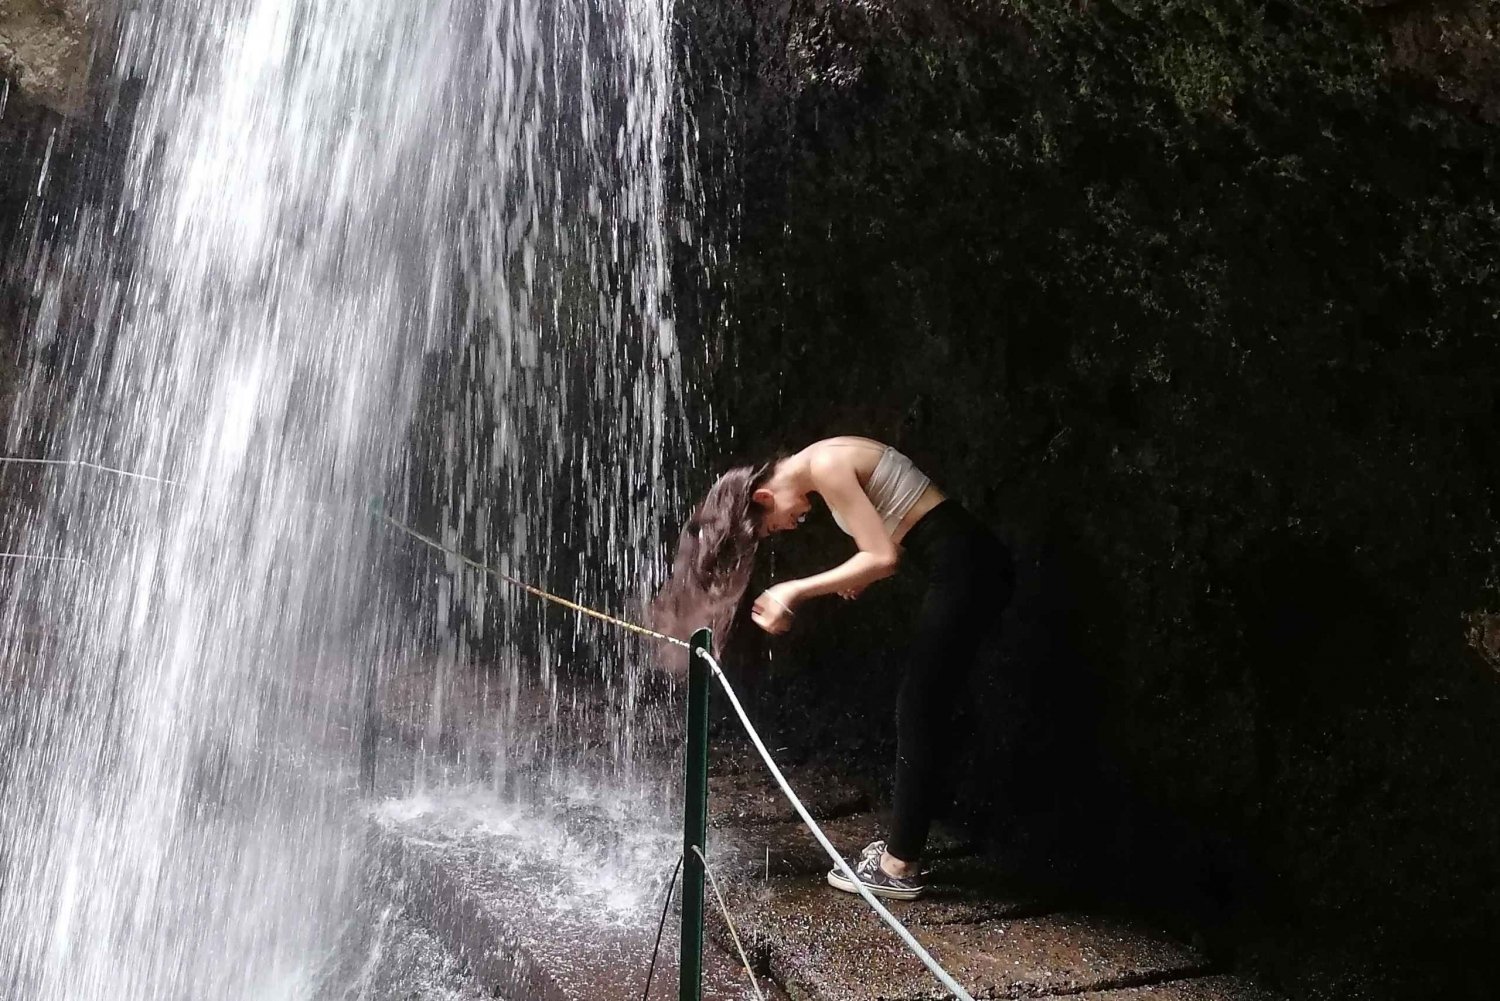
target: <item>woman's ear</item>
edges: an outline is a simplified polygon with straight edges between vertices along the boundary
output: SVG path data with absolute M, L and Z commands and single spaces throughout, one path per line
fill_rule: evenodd
M 753 503 L 769 509 L 774 505 L 775 495 L 769 488 L 761 487 L 753 491 L 751 498 Z

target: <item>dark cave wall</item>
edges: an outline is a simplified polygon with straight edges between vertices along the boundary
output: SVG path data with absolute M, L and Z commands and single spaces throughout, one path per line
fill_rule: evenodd
M 1008 537 L 1024 566 L 1019 596 L 975 682 L 958 797 L 960 815 L 994 839 L 1026 837 L 1080 869 L 1079 883 L 1194 916 L 1227 955 L 1285 973 L 1300 993 L 1396 990 L 1404 982 L 1474 986 L 1440 957 L 1500 933 L 1500 759 L 1491 750 L 1500 720 L 1500 675 L 1495 674 L 1497 409 L 1500 224 L 1492 10 L 1482 5 L 1291 3 L 797 3 L 683 4 L 684 82 L 705 191 L 709 239 L 729 244 L 728 264 L 704 272 L 693 246 L 679 260 L 685 351 L 704 396 L 702 486 L 726 459 L 835 433 L 867 433 L 895 443 Z M 772 676 L 755 683 L 761 717 L 780 721 L 781 741 L 881 776 L 890 755 L 892 694 L 913 586 L 898 581 L 851 605 L 809 606 L 785 642 L 741 634 L 743 672 L 769 651 Z M 833 528 L 810 528 L 776 545 L 769 572 L 778 578 L 826 566 L 848 548 Z

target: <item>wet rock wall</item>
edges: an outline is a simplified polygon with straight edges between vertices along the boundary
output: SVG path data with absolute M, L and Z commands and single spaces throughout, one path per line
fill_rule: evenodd
M 732 248 L 724 263 L 682 256 L 684 351 L 701 391 L 701 484 L 728 461 L 836 433 L 865 433 L 896 443 L 1007 537 L 1023 565 L 1019 594 L 979 672 L 956 735 L 956 814 L 1004 850 L 1029 852 L 1079 888 L 1157 908 L 1202 928 L 1219 960 L 1263 970 L 1301 996 L 1383 996 L 1419 984 L 1467 997 L 1484 988 L 1471 957 L 1500 931 L 1500 762 L 1490 748 L 1500 717 L 1497 665 L 1497 402 L 1500 227 L 1492 8 L 1473 4 L 922 2 L 687 2 L 682 7 L 684 70 L 710 230 Z M 736 659 L 778 747 L 881 779 L 892 755 L 894 690 L 916 585 L 897 579 L 853 604 L 810 604 L 784 642 L 742 634 Z M 848 544 L 830 525 L 810 526 L 774 546 L 767 576 L 800 575 L 843 557 Z
M 93 225 L 102 214 L 114 213 L 120 195 L 128 141 L 142 86 L 140 78 L 111 71 L 123 5 L 91 0 L 0 0 L 0 251 L 0 445 L 6 455 L 57 458 L 66 413 L 88 371 L 90 353 L 111 338 L 121 305 L 107 300 L 105 283 L 79 281 L 77 276 L 112 271 L 120 281 L 117 246 L 135 239 L 130 215 L 121 213 L 117 227 Z M 48 483 L 61 482 L 38 466 L 9 465 L 0 470 L 0 539 L 19 540 Z M 0 586 L 28 589 L 51 566 L 34 560 L 0 561 Z M 32 545 L 6 545 L 29 556 L 73 556 L 61 539 L 58 548 L 38 553 Z M 54 319 L 57 336 L 39 335 Z
M 22 357 L 39 357 L 47 364 L 39 370 L 57 383 L 43 390 L 43 399 L 67 394 L 69 361 L 59 345 L 37 345 L 26 338 L 29 319 L 41 305 L 35 294 L 37 279 L 51 264 L 40 251 L 49 238 L 71 230 L 90 204 L 114 197 L 114 174 L 119 160 L 118 138 L 132 106 L 129 82 L 104 82 L 94 69 L 109 60 L 95 57 L 112 44 L 115 9 L 96 0 L 3 0 L 0 4 L 0 425 L 9 429 Z M 30 480 L 24 472 L 12 470 L 8 489 L 21 487 Z M 74 297 L 67 301 L 69 315 L 89 312 Z M 39 426 L 26 445 L 39 446 L 46 431 Z

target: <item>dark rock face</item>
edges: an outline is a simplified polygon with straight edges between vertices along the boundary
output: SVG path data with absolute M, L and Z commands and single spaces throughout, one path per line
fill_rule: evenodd
M 1426 2 L 1365 2 L 1374 9 L 1377 20 L 1383 19 L 1389 34 L 1391 64 L 1411 83 L 1445 99 L 1471 107 L 1490 125 L 1500 122 L 1500 8 L 1486 0 L 1430 0 Z
M 78 182 L 88 175 L 84 160 L 105 131 L 90 113 L 89 82 L 95 35 L 105 19 L 98 14 L 97 0 L 0 0 L 0 357 L 0 420 L 8 420 L 16 375 L 14 369 L 35 275 L 30 255 L 37 233 L 50 233 L 70 223 L 64 217 L 82 198 Z
M 1478 988 L 1457 957 L 1500 934 L 1500 801 L 1497 538 L 1500 227 L 1492 8 L 1481 5 L 1116 4 L 1051 2 L 692 3 L 682 6 L 684 69 L 711 234 L 730 245 L 729 264 L 704 275 L 684 252 L 683 355 L 697 358 L 708 454 L 765 451 L 835 433 L 866 433 L 896 444 L 1009 538 L 1025 571 L 996 649 L 978 669 L 962 732 L 958 808 L 981 832 L 1070 860 L 1081 886 L 1192 914 L 1224 956 L 1260 965 L 1303 994 Z M 915 585 L 897 580 L 852 605 L 809 605 L 753 698 L 791 757 L 834 753 L 849 769 L 884 775 L 894 731 L 890 716 Z M 769 571 L 780 579 L 830 565 L 849 544 L 830 527 L 810 526 L 777 546 Z M 741 667 L 761 662 L 761 638 L 742 634 Z
M 23 92 L 12 91 L 0 111 L 0 248 L 5 248 L 0 270 L 0 351 L 6 351 L 4 367 L 7 371 L 13 366 L 22 307 L 22 261 L 25 251 L 20 226 L 34 189 L 56 125 L 56 116 L 27 98 Z M 11 375 L 5 374 L 4 381 L 9 383 Z
M 97 0 L 5 0 L 0 5 L 0 72 L 34 100 L 60 114 L 77 114 L 86 102 Z

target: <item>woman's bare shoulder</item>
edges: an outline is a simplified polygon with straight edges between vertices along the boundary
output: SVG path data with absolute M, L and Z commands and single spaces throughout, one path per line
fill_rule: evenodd
M 844 435 L 826 438 L 813 443 L 807 447 L 807 451 L 830 449 L 838 449 L 850 447 L 879 452 L 883 452 L 887 446 L 883 443 L 867 437 L 851 435 Z
M 812 464 L 828 469 L 833 466 L 843 466 L 852 467 L 861 481 L 865 480 L 887 446 L 875 440 L 859 436 L 835 436 L 815 442 L 805 448 L 804 453 Z

